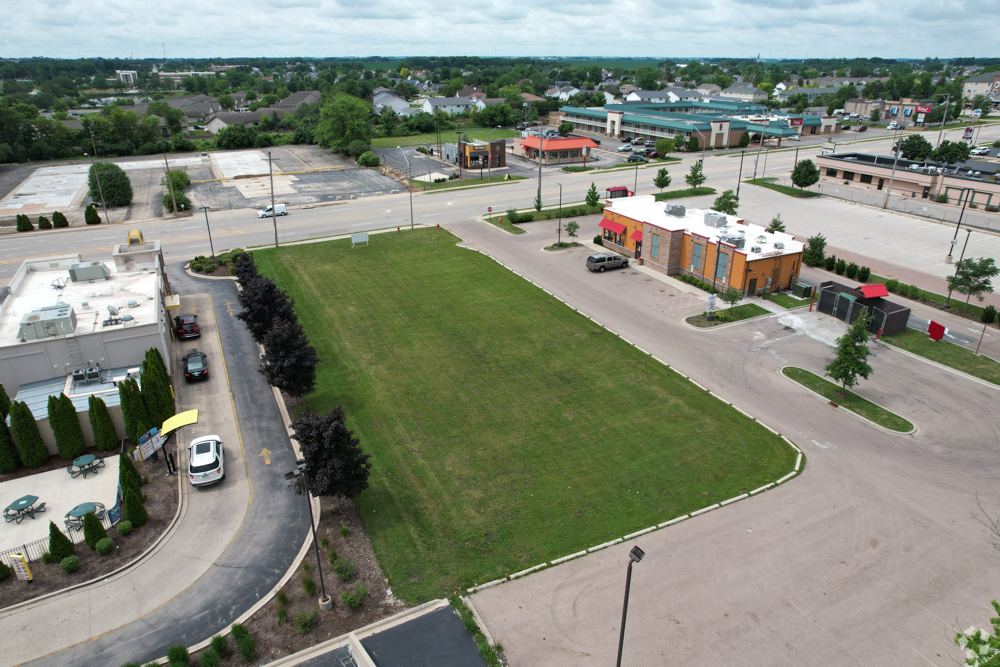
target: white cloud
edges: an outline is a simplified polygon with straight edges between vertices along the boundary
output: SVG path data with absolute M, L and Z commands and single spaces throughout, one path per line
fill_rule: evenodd
M 871 56 L 908 58 L 993 55 L 995 24 L 982 19 L 995 13 L 996 0 L 908 0 L 703 0 L 697 3 L 656 0 L 581 0 L 569 4 L 552 0 L 468 0 L 459 4 L 428 0 L 255 0 L 234 0 L 155 2 L 148 0 L 34 0 L 5 15 L 5 29 L 0 35 L 0 55 L 7 57 L 161 57 L 163 42 L 170 57 L 424 55 L 666 57 L 840 57 Z

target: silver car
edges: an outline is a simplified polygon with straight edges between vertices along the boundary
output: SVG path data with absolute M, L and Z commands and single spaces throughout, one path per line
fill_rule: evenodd
M 190 443 L 188 450 L 189 478 L 192 485 L 197 486 L 206 485 L 221 481 L 225 476 L 223 443 L 217 434 L 197 438 Z

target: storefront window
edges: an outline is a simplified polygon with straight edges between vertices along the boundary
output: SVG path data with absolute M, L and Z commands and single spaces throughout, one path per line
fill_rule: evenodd
M 728 263 L 728 255 L 724 253 L 719 253 L 719 261 L 716 272 L 716 279 L 719 280 L 725 281 L 726 272 Z
M 659 245 L 660 237 L 657 233 L 652 235 L 651 244 L 650 255 L 652 259 L 658 259 Z
M 701 244 L 696 243 L 692 245 L 692 270 L 696 271 L 701 269 L 702 248 Z

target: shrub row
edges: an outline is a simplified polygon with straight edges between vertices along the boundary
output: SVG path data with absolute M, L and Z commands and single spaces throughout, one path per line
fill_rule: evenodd
M 676 277 L 683 281 L 693 285 L 702 290 L 713 294 L 717 292 L 711 285 L 694 276 L 684 274 L 676 276 Z
M 823 259 L 824 268 L 829 271 L 833 271 L 838 275 L 846 275 L 847 278 L 864 282 L 869 279 L 871 271 L 869 267 L 861 266 L 853 262 L 849 263 L 842 259 L 838 259 L 834 254 Z
M 237 258 L 245 252 L 242 248 L 237 248 L 218 255 L 213 258 L 200 255 L 193 258 L 190 262 L 191 271 L 209 273 L 214 272 L 217 266 L 221 266 L 228 267 L 231 276 L 233 273 L 233 265 Z
M 58 211 L 53 212 L 51 221 L 43 215 L 38 218 L 38 229 L 42 229 L 63 228 L 68 227 L 68 221 L 64 215 Z M 16 228 L 18 232 L 31 231 L 36 229 L 28 216 L 24 214 L 17 214 L 16 219 Z

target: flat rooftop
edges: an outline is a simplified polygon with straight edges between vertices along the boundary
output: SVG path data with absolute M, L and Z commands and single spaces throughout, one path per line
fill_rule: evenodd
M 766 257 L 796 254 L 803 250 L 804 244 L 795 240 L 792 235 L 780 232 L 768 233 L 763 226 L 745 222 L 737 216 L 720 214 L 715 211 L 687 208 L 683 217 L 667 214 L 666 209 L 670 204 L 656 201 L 652 195 L 611 199 L 612 204 L 604 210 L 669 231 L 683 231 L 706 238 L 715 244 L 723 237 L 744 237 L 746 242 L 740 251 L 746 254 L 749 261 Z M 724 215 L 727 223 L 725 227 L 714 227 L 705 223 L 705 214 Z M 775 247 L 775 242 L 784 244 L 781 249 Z M 761 252 L 753 252 L 753 247 L 759 247 Z
M 68 268 L 72 263 L 79 263 L 79 256 L 54 258 L 50 261 L 29 262 L 24 265 L 23 279 L 18 285 L 17 276 L 11 284 L 12 293 L 4 303 L 0 316 L 0 346 L 11 346 L 23 343 L 19 335 L 21 321 L 25 315 L 49 306 L 68 305 L 72 307 L 76 317 L 75 335 L 80 336 L 100 331 L 125 328 L 150 324 L 156 322 L 158 277 L 154 270 L 148 269 L 118 273 L 110 260 L 100 261 L 110 274 L 107 279 L 76 282 L 71 281 Z M 118 309 L 117 321 L 105 326 L 110 317 L 109 306 Z M 123 319 L 126 314 L 132 319 Z
M 67 395 L 78 413 L 89 413 L 89 396 L 96 395 L 109 407 L 120 405 L 120 395 L 116 384 L 131 376 L 141 383 L 141 366 L 110 369 L 101 369 L 100 376 L 88 382 L 74 382 L 71 376 L 50 379 L 21 385 L 12 400 L 26 403 L 36 420 L 48 419 L 48 400 L 50 396 L 58 396 L 63 393 Z

